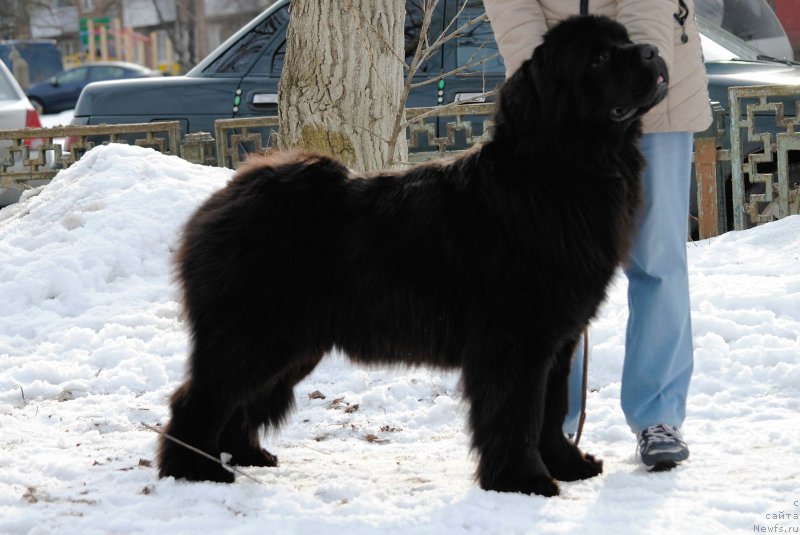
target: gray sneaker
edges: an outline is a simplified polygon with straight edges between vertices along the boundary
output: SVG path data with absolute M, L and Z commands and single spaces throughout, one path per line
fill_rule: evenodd
M 668 470 L 675 467 L 680 462 L 686 460 L 689 456 L 689 450 L 687 445 L 682 439 L 678 428 L 667 424 L 660 424 L 644 429 L 637 434 L 638 442 L 638 448 L 643 464 L 656 470 Z

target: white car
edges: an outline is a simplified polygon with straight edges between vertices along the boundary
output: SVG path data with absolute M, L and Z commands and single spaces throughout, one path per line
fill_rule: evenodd
M 0 60 L 0 130 L 28 128 L 39 128 L 41 125 L 38 114 L 4 62 Z M 0 208 L 17 201 L 20 195 L 21 191 L 15 188 L 0 188 Z M 8 141 L 0 141 L 0 161 L 6 161 L 9 157 L 8 147 L 12 144 Z

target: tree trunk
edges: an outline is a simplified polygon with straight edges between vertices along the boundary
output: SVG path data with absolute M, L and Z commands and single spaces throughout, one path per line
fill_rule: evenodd
M 388 143 L 399 107 L 403 78 L 405 0 L 294 0 L 288 29 L 285 63 L 279 89 L 279 136 L 281 149 L 302 148 L 336 156 L 355 169 L 367 171 L 385 168 L 393 159 L 388 153 Z M 406 161 L 407 147 L 403 138 L 393 160 Z

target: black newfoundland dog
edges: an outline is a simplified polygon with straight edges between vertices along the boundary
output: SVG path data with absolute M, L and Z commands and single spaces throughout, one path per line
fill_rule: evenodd
M 176 263 L 193 344 L 186 380 L 171 398 L 171 419 L 164 432 L 215 457 L 227 451 L 234 465 L 275 466 L 278 459 L 259 445 L 259 432 L 283 422 L 294 404 L 293 388 L 335 346 L 360 363 L 427 365 L 461 369 L 474 450 L 478 453 L 477 479 L 483 489 L 553 496 L 560 491 L 555 480 L 572 481 L 601 474 L 603 464 L 569 442 L 560 431 L 567 405 L 566 380 L 575 341 L 599 307 L 616 267 L 625 259 L 635 224 L 643 162 L 637 147 L 641 115 L 661 100 L 666 92 L 666 67 L 653 46 L 632 44 L 623 26 L 605 17 L 574 17 L 553 28 L 529 60 L 501 87 L 494 140 L 454 160 L 421 165 L 406 171 L 359 175 L 328 156 L 294 152 L 249 160 L 229 184 L 202 205 L 187 223 Z M 234 481 L 232 472 L 162 436 L 158 455 L 159 475 L 193 480 Z

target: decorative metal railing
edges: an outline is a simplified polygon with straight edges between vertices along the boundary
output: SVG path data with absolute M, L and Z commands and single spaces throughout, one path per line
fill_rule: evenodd
M 70 166 L 95 145 L 105 143 L 132 142 L 138 146 L 149 147 L 166 154 L 178 155 L 181 135 L 179 121 L 139 124 L 83 126 L 72 125 L 38 129 L 0 130 L 0 155 L 6 155 L 0 161 L 0 184 L 4 187 L 17 185 L 24 187 L 28 181 L 51 179 L 60 170 Z M 69 150 L 64 149 L 65 140 L 72 137 Z
M 708 130 L 695 136 L 695 161 L 699 234 L 701 238 L 717 235 L 729 228 L 741 229 L 800 212 L 800 133 L 794 131 L 800 120 L 797 114 L 800 86 L 765 86 L 730 88 L 729 116 L 719 104 L 712 103 L 715 120 Z M 180 136 L 179 122 L 162 122 L 142 124 L 84 126 L 64 126 L 44 129 L 0 130 L 0 177 L 0 187 L 28 188 L 31 183 L 52 178 L 59 170 L 69 166 L 96 144 L 121 142 L 150 147 L 166 154 L 176 155 L 195 163 L 237 168 L 247 153 L 260 153 L 277 148 L 277 117 L 216 120 L 214 133 L 199 132 Z M 410 125 L 406 131 L 411 162 L 419 162 L 455 152 L 491 138 L 493 104 L 466 104 L 456 107 L 407 109 Z M 69 150 L 64 150 L 64 139 L 72 137 Z
M 742 163 L 732 166 L 733 223 L 736 230 L 747 228 L 748 221 L 756 225 L 798 213 L 798 189 L 800 185 L 800 156 L 794 162 L 789 153 L 800 150 L 800 135 L 794 130 L 800 123 L 797 104 L 800 99 L 800 86 L 753 86 L 749 87 L 734 87 L 729 90 L 730 114 L 730 161 Z M 756 149 L 748 153 L 742 150 L 746 142 L 757 143 Z M 790 166 L 794 167 L 794 176 L 790 176 Z

